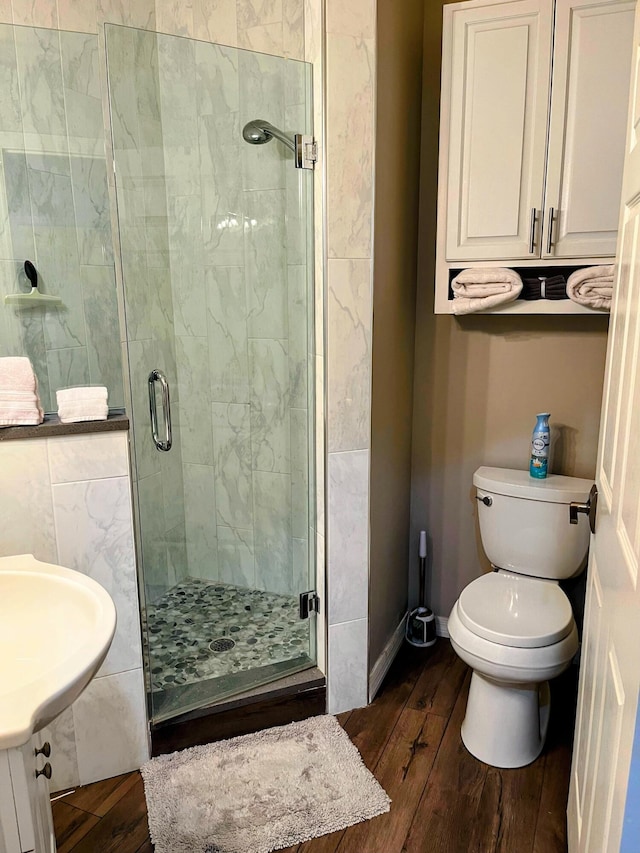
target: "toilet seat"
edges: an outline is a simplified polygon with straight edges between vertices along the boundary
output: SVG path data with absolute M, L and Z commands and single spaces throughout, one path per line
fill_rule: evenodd
M 516 683 L 541 682 L 555 677 L 567 668 L 578 649 L 578 633 L 573 620 L 568 634 L 558 642 L 545 646 L 525 648 L 495 643 L 479 636 L 464 625 L 460 617 L 459 601 L 455 603 L 448 620 L 448 630 L 453 647 L 459 657 L 473 669 L 495 679 Z
M 516 574 L 500 570 L 477 578 L 462 591 L 457 603 L 457 613 L 462 624 L 475 635 L 496 644 L 513 648 L 529 649 L 545 647 L 559 642 L 570 634 L 574 623 L 572 610 L 568 598 L 555 582 Z

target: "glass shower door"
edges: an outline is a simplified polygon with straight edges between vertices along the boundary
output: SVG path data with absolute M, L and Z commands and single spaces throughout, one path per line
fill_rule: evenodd
M 311 343 L 313 339 L 312 172 L 295 168 L 290 144 L 293 133 L 311 133 L 310 67 L 302 62 L 109 24 L 106 28 L 110 100 L 129 365 L 146 663 L 153 721 L 161 721 L 315 664 L 315 621 L 299 617 L 299 594 L 314 587 L 315 568 L 309 532 L 312 517 L 313 395 Z M 243 128 L 255 119 L 273 126 L 263 139 L 243 138 Z

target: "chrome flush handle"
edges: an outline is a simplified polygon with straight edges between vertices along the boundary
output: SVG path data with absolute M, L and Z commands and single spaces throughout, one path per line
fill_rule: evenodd
M 586 503 L 571 502 L 569 507 L 570 515 L 570 524 L 578 524 L 578 514 L 580 513 L 588 516 L 591 533 L 595 534 L 596 530 L 596 520 L 598 493 L 595 483 L 590 490 L 589 498 Z
M 491 507 L 493 502 L 492 497 L 488 495 L 482 496 L 477 495 L 475 499 L 481 502 L 486 506 Z

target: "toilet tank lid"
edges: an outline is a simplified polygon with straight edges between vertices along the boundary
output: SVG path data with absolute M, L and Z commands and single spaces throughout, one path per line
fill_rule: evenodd
M 491 493 L 520 498 L 548 502 L 568 504 L 572 502 L 585 502 L 588 498 L 590 490 L 593 484 L 592 480 L 552 474 L 545 479 L 538 480 L 531 477 L 528 471 L 482 466 L 474 473 L 473 484 L 478 488 Z

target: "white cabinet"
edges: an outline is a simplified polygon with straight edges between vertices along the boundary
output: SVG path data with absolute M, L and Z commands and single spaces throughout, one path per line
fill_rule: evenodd
M 614 257 L 616 249 L 628 102 L 635 0 L 556 0 L 556 15 L 546 188 L 542 254 L 544 258 L 576 258 L 588 256 Z
M 445 7 L 441 146 L 448 151 L 449 179 L 441 191 L 446 192 L 446 260 L 510 259 L 531 256 L 532 211 L 541 207 L 543 196 L 552 42 L 552 3 L 539 0 L 517 0 L 505 4 L 482 5 L 472 2 Z M 448 102 L 450 110 L 448 121 L 445 112 Z
M 43 745 L 40 736 L 36 735 L 22 747 L 0 751 L 0 853 L 55 853 L 56 849 L 47 776 L 43 771 L 47 766 L 47 757 L 38 752 Z
M 536 267 L 601 263 L 615 256 L 622 172 L 635 0 L 469 0 L 444 7 L 438 210 L 436 312 L 448 312 L 449 270 L 472 266 Z M 544 310 L 573 313 L 574 307 L 547 303 Z M 525 313 L 540 310 L 534 303 L 509 309 Z

